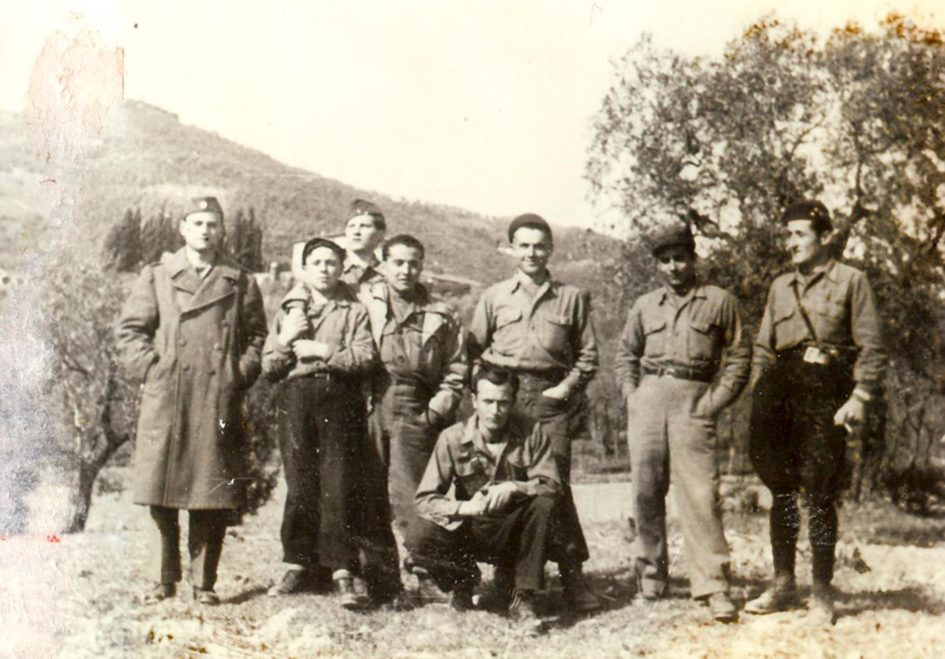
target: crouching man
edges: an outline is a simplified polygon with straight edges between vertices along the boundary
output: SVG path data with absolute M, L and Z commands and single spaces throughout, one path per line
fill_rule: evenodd
M 551 558 L 554 515 L 561 486 L 550 443 L 540 426 L 513 414 L 518 386 L 517 375 L 486 363 L 473 379 L 474 414 L 466 421 L 455 424 L 441 432 L 416 494 L 419 516 L 408 528 L 407 545 L 412 557 L 412 567 L 425 569 L 443 590 L 452 592 L 452 605 L 460 611 L 472 607 L 472 592 L 480 577 L 476 561 L 488 562 L 514 576 L 510 617 L 527 627 L 535 626 L 539 620 L 534 608 L 533 594 L 542 587 L 545 561 Z M 455 499 L 446 496 L 455 485 Z

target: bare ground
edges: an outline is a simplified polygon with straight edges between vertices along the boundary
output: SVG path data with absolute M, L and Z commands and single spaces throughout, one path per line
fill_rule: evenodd
M 945 655 L 945 523 L 908 517 L 883 503 L 843 508 L 836 584 L 842 592 L 836 625 L 815 625 L 803 609 L 764 617 L 744 617 L 734 625 L 711 623 L 707 609 L 688 599 L 678 528 L 671 523 L 672 580 L 669 597 L 653 606 L 634 604 L 627 513 L 628 483 L 577 486 L 577 499 L 593 557 L 586 567 L 595 588 L 607 598 L 607 610 L 580 620 L 561 615 L 559 590 L 551 569 L 542 604 L 552 620 L 545 636 L 529 639 L 500 616 L 486 612 L 459 614 L 440 602 L 405 612 L 350 613 L 340 610 L 332 596 L 307 595 L 268 599 L 264 591 L 282 572 L 278 534 L 283 491 L 256 515 L 228 533 L 217 590 L 225 602 L 219 607 L 200 607 L 185 597 L 148 607 L 139 603 L 146 580 L 145 563 L 156 536 L 145 508 L 133 506 L 126 495 L 106 494 L 97 498 L 86 533 L 62 538 L 42 534 L 42 525 L 54 517 L 53 503 L 63 492 L 53 487 L 35 496 L 33 533 L 0 541 L 0 623 L 0 653 L 20 657 L 315 656 L 692 656 L 933 657 Z M 743 600 L 761 589 L 768 574 L 767 524 L 762 514 L 731 512 L 725 520 L 733 555 L 736 598 Z M 799 564 L 802 577 L 808 570 L 809 554 L 802 542 Z

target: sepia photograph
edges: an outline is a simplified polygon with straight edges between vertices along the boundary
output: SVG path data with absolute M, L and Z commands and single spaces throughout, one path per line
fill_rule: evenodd
M 610 0 L 281 0 L 271 3 L 212 0 L 43 0 L 29 5 L 5 3 L 0 42 L 0 657 L 936 657 L 945 649 L 945 9 L 938 0 L 671 0 L 653 4 Z

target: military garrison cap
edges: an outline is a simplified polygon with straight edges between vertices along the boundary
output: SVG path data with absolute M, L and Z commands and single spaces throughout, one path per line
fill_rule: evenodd
M 691 253 L 695 253 L 695 241 L 689 224 L 682 221 L 674 221 L 670 224 L 659 228 L 653 231 L 649 238 L 651 251 L 655 256 L 661 251 L 669 247 L 680 246 L 684 247 Z
M 511 221 L 508 227 L 508 238 L 511 243 L 515 233 L 519 228 L 529 228 L 541 230 L 546 233 L 550 240 L 553 238 L 552 229 L 545 219 L 538 215 L 533 213 L 527 213 L 518 216 Z
M 812 222 L 812 226 L 815 232 L 819 233 L 823 233 L 832 229 L 832 224 L 829 211 L 822 202 L 816 201 L 803 201 L 795 203 L 788 207 L 781 217 L 781 223 L 786 224 L 791 221 L 800 220 L 807 220 Z
M 330 249 L 335 253 L 341 263 L 344 262 L 346 253 L 344 248 L 333 241 L 326 238 L 316 237 L 307 241 L 302 249 L 301 260 L 303 266 L 309 254 L 316 249 L 322 247 Z
M 369 201 L 361 199 L 356 199 L 351 202 L 346 221 L 361 215 L 369 215 L 374 219 L 377 229 L 382 230 L 386 230 L 386 221 L 383 213 L 377 205 Z
M 191 199 L 190 204 L 181 217 L 185 217 L 193 213 L 204 212 L 209 212 L 217 214 L 222 221 L 224 215 L 223 210 L 216 197 L 210 196 L 205 197 L 198 197 Z

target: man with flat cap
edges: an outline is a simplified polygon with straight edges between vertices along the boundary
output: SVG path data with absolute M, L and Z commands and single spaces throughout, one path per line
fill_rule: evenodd
M 782 216 L 786 247 L 795 269 L 776 278 L 771 285 L 755 345 L 752 373 L 753 398 L 750 425 L 750 455 L 754 468 L 774 496 L 770 516 L 770 533 L 775 574 L 772 586 L 759 597 L 746 603 L 745 611 L 760 614 L 783 610 L 796 604 L 795 560 L 800 521 L 797 498 L 803 492 L 809 512 L 808 526 L 813 564 L 812 612 L 827 621 L 834 622 L 832 582 L 838 526 L 836 503 L 842 484 L 847 436 L 862 426 L 867 409 L 881 396 L 881 381 L 885 365 L 879 318 L 871 287 L 864 273 L 835 260 L 830 249 L 832 225 L 828 209 L 819 201 L 803 201 L 790 206 Z
M 179 228 L 186 244 L 180 250 L 146 266 L 133 286 L 122 311 L 117 330 L 117 343 L 128 376 L 144 383 L 135 443 L 134 474 L 134 502 L 148 506 L 161 535 L 159 569 L 156 584 L 145 600 L 154 601 L 174 597 L 181 575 L 179 509 L 189 510 L 190 577 L 197 602 L 213 605 L 219 601 L 214 590 L 229 512 L 243 504 L 247 473 L 243 455 L 246 447 L 240 408 L 244 394 L 260 373 L 260 353 L 267 331 L 261 295 L 253 276 L 218 252 L 224 235 L 223 211 L 215 197 L 196 198 L 182 217 Z
M 559 512 L 559 532 L 566 538 L 564 555 L 558 563 L 567 602 L 575 611 L 588 612 L 600 608 L 599 598 L 585 585 L 581 566 L 588 557 L 588 551 L 570 489 L 571 443 L 582 431 L 585 386 L 594 376 L 598 366 L 597 344 L 591 317 L 590 295 L 586 292 L 553 279 L 546 266 L 554 248 L 552 230 L 541 216 L 529 213 L 516 217 L 508 226 L 508 237 L 519 268 L 512 277 L 487 289 L 479 300 L 470 325 L 469 353 L 472 364 L 483 363 L 508 369 L 516 373 L 520 383 L 516 404 L 517 413 L 543 425 L 544 434 L 549 437 L 562 484 L 562 495 Z M 500 593 L 511 576 L 498 569 L 495 577 Z
M 672 479 L 676 492 L 693 598 L 706 601 L 715 620 L 733 622 L 738 615 L 729 595 L 730 557 L 721 519 L 718 461 L 714 439 L 717 415 L 736 398 L 747 382 L 751 347 L 748 337 L 744 334 L 735 297 L 723 289 L 700 282 L 696 272 L 695 240 L 687 223 L 676 222 L 655 232 L 651 239 L 656 267 L 666 280 L 665 285 L 640 297 L 630 310 L 616 354 L 614 374 L 627 404 L 629 446 L 633 487 L 633 514 L 638 530 L 635 566 L 640 601 L 653 601 L 663 596 L 668 578 L 668 562 L 665 497 Z

